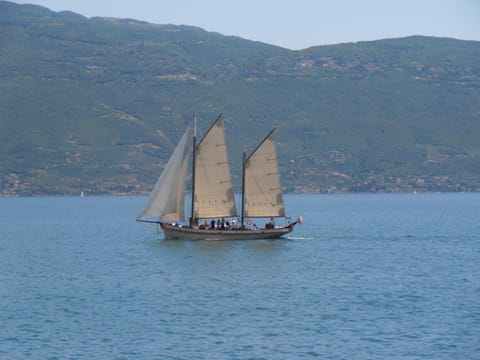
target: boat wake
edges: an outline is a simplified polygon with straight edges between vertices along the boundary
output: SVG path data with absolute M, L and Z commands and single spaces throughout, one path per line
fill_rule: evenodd
M 294 236 L 290 236 L 286 238 L 289 240 L 314 240 L 314 237 L 304 237 Z

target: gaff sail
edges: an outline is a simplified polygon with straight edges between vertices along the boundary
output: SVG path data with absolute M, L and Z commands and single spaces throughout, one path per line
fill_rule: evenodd
M 245 161 L 244 166 L 244 217 L 285 217 L 285 211 L 278 169 L 277 158 L 274 136 L 274 128 Z
M 223 121 L 220 115 L 204 136 L 195 149 L 195 166 L 194 190 L 193 218 L 210 218 L 233 217 L 237 215 L 229 164 L 228 160 Z

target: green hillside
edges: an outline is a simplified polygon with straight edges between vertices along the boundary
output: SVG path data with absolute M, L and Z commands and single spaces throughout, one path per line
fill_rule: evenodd
M 296 51 L 210 32 L 194 27 L 150 24 L 129 19 L 88 18 L 69 12 L 53 12 L 41 7 L 0 1 L 0 194 L 78 194 L 81 190 L 93 193 L 141 193 L 151 189 L 184 129 L 197 112 L 201 133 L 223 111 L 226 124 L 234 181 L 239 185 L 241 153 L 244 143 L 250 151 L 273 126 L 277 126 L 277 137 L 283 185 L 287 191 L 305 192 L 394 191 L 480 191 L 480 42 L 418 36 L 405 38 L 317 47 Z

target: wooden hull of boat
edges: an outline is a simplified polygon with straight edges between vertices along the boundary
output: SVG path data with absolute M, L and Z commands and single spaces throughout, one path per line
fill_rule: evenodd
M 219 230 L 195 229 L 188 227 L 180 227 L 166 223 L 160 223 L 166 239 L 204 240 L 243 240 L 266 239 L 278 238 L 293 231 L 294 224 L 287 227 L 271 229 L 245 230 Z

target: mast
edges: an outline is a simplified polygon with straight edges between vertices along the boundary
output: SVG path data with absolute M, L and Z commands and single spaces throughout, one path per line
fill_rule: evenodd
M 245 228 L 244 227 L 244 213 L 245 193 L 245 172 L 246 152 L 246 145 L 244 145 L 243 153 L 242 170 L 242 184 L 241 203 L 241 229 Z
M 194 122 L 193 141 L 192 162 L 192 187 L 191 208 L 191 215 L 189 221 L 189 223 L 190 227 L 193 223 L 194 219 L 194 214 L 195 192 L 195 179 L 196 157 L 196 148 L 197 126 L 197 121 L 196 112 L 194 115 Z

